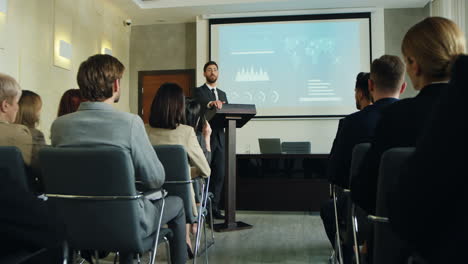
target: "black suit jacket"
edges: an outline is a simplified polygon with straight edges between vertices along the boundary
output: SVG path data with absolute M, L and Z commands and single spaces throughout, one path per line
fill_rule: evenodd
M 377 185 L 380 162 L 380 158 L 385 151 L 394 147 L 411 147 L 415 146 L 418 138 L 423 130 L 425 122 L 430 114 L 435 103 L 439 100 L 440 92 L 449 85 L 445 83 L 438 83 L 429 85 L 423 88 L 419 94 L 415 97 L 401 100 L 389 106 L 383 111 L 380 119 L 376 127 L 374 140 L 372 142 L 372 146 L 364 160 L 363 164 L 358 173 L 351 181 L 351 196 L 353 201 L 370 214 L 375 214 Z
M 199 102 L 201 106 L 203 116 L 208 109 L 207 106 L 210 101 L 215 101 L 216 99 L 212 92 L 211 92 L 209 87 L 205 84 L 199 87 L 195 87 L 192 92 L 193 97 Z M 212 127 L 211 144 L 212 148 L 220 147 L 224 147 L 224 137 L 225 139 L 224 129 L 220 128 L 222 129 Z M 225 92 L 217 88 L 218 98 L 221 101 L 228 103 L 227 97 Z
M 382 109 L 399 99 L 394 98 L 385 98 L 379 100 L 372 105 L 367 106 L 362 110 L 349 115 L 346 117 L 340 120 L 339 126 L 330 155 L 328 169 L 328 177 L 331 182 L 343 188 L 349 188 L 349 179 L 352 155 L 352 151 L 355 145 L 364 142 L 370 142 L 374 135 L 374 131 L 381 114 Z

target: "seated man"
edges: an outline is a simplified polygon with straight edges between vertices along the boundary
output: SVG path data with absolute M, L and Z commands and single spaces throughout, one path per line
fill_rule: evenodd
M 157 156 L 148 138 L 141 118 L 133 114 L 118 111 L 111 106 L 118 101 L 120 96 L 120 82 L 125 68 L 120 61 L 109 55 L 95 55 L 90 57 L 80 65 L 77 80 L 81 94 L 86 101 L 81 104 L 76 112 L 57 118 L 52 125 L 51 132 L 52 145 L 56 147 L 79 147 L 112 146 L 118 147 L 128 151 L 133 159 L 136 180 L 141 181 L 146 189 L 160 189 L 165 179 L 164 169 Z M 173 263 L 185 263 L 187 258 L 187 247 L 185 243 L 185 216 L 181 198 L 169 196 L 166 200 L 166 204 L 163 214 L 162 224 L 168 224 L 174 234 L 174 238 L 171 242 L 171 255 Z M 159 228 L 158 224 L 161 205 L 162 201 L 155 202 L 145 199 L 141 207 L 141 225 L 144 232 L 142 238 L 149 236 Z M 132 252 L 121 252 L 120 259 L 122 263 L 132 263 Z
M 21 89 L 18 83 L 11 77 L 0 73 L 0 146 L 15 146 L 21 151 L 25 164 L 28 168 L 31 165 L 33 144 L 31 134 L 29 130 L 26 126 L 18 124 L 14 124 L 19 107 L 18 102 L 21 96 Z
M 360 111 L 349 115 L 340 121 L 340 125 L 330 154 L 328 173 L 329 180 L 333 183 L 343 188 L 349 188 L 349 179 L 353 147 L 357 144 L 370 141 L 373 137 L 376 124 L 380 117 L 381 110 L 390 104 L 398 100 L 399 96 L 406 88 L 406 84 L 404 81 L 405 65 L 397 56 L 385 55 L 378 59 L 374 60 L 371 66 L 371 71 L 368 84 L 369 91 L 374 101 L 374 103 L 365 107 Z M 329 200 L 321 209 L 321 215 L 329 240 L 334 242 L 335 232 L 333 200 Z M 338 211 L 340 215 L 344 211 L 345 201 L 342 197 L 338 197 Z M 358 78 L 356 84 L 357 87 L 362 81 Z
M 60 259 L 60 250 L 62 238 L 62 226 L 55 220 L 55 215 L 43 200 L 38 199 L 33 193 L 23 187 L 16 179 L 16 175 L 11 175 L 10 171 L 4 168 L 0 168 L 0 176 L 1 180 L 0 189 L 0 240 L 1 247 L 0 252 L 0 256 L 4 256 L 22 252 L 26 254 L 34 252 L 43 248 L 55 249 L 49 251 L 51 255 L 40 259 L 47 263 L 54 263 Z M 17 146 L 21 152 L 26 165 L 30 165 L 31 161 L 32 139 L 31 135 L 27 127 L 13 123 L 18 111 L 18 102 L 21 95 L 21 89 L 17 82 L 11 77 L 0 73 L 0 146 Z

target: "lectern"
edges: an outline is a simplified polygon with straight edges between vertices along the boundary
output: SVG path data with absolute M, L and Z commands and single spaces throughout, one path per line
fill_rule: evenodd
M 211 109 L 206 112 L 206 117 L 212 127 L 221 129 L 226 127 L 225 148 L 225 174 L 225 183 L 224 187 L 225 193 L 225 222 L 221 224 L 215 224 L 214 227 L 215 231 L 222 232 L 239 230 L 252 228 L 252 226 L 243 222 L 236 221 L 236 139 L 236 128 L 242 128 L 252 117 L 256 115 L 256 110 L 255 105 L 241 104 L 224 104 L 222 109 Z

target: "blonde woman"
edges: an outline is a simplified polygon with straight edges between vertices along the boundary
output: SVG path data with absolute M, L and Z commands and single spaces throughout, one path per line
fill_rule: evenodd
M 369 213 L 374 214 L 376 207 L 376 197 L 378 177 L 378 170 L 383 152 L 393 147 L 414 147 L 424 130 L 426 121 L 430 116 L 433 108 L 439 101 L 441 92 L 447 89 L 450 78 L 451 67 L 455 58 L 465 52 L 465 38 L 462 32 L 453 21 L 440 17 L 429 17 L 416 24 L 407 31 L 402 43 L 402 51 L 406 65 L 406 70 L 414 88 L 420 92 L 416 97 L 401 100 L 392 104 L 384 111 L 376 128 L 375 136 L 370 150 L 357 177 L 353 177 L 351 184 L 352 196 L 353 201 Z
M 19 107 L 15 123 L 20 124 L 26 126 L 29 130 L 31 134 L 32 138 L 32 153 L 31 166 L 35 175 L 39 175 L 40 171 L 39 166 L 38 153 L 39 149 L 46 145 L 44 135 L 41 131 L 37 129 L 40 119 L 40 115 L 42 107 L 42 102 L 41 98 L 37 93 L 27 90 L 23 90 L 20 99 L 18 103 Z

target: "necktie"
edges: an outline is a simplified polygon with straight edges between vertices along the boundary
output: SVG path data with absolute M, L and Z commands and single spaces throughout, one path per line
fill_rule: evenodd
M 216 98 L 215 89 L 211 89 L 212 94 L 214 99 L 216 100 Z

